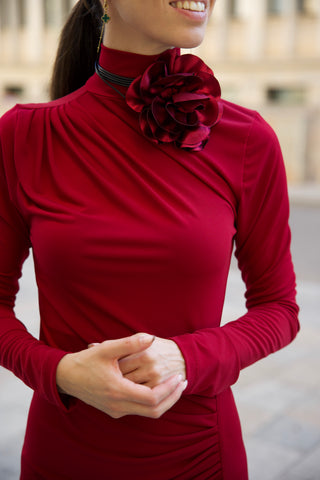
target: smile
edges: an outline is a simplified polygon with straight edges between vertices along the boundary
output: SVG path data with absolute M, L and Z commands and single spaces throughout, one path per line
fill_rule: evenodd
M 200 12 L 204 12 L 206 8 L 206 6 L 204 2 L 200 1 L 191 1 L 186 0 L 182 1 L 178 1 L 169 3 L 172 7 L 191 11 Z

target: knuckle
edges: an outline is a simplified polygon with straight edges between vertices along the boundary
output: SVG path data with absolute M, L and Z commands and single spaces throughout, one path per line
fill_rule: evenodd
M 160 418 L 164 412 L 163 411 L 163 410 L 158 407 L 154 407 L 152 410 L 151 414 L 151 418 L 156 419 Z
M 148 364 L 149 362 L 147 354 L 144 350 L 143 352 L 140 352 L 136 354 L 135 358 L 139 360 L 140 362 L 144 364 Z
M 148 377 L 152 383 L 152 384 L 157 385 L 159 385 L 161 383 L 162 379 L 162 377 L 153 371 L 149 371 L 148 373 Z
M 124 415 L 119 413 L 119 412 L 117 413 L 111 413 L 110 416 L 115 419 L 118 419 L 122 417 Z
M 150 397 L 149 404 L 153 409 L 157 408 L 157 407 L 159 403 L 159 401 L 158 396 L 153 393 L 152 394 Z
M 122 417 L 123 416 L 123 412 L 116 406 L 112 406 L 114 407 L 109 408 L 109 414 L 112 418 L 117 419 Z
M 154 359 L 151 351 L 149 346 L 149 348 L 145 350 L 140 353 L 141 358 L 146 362 L 150 364 L 151 363 L 155 360 Z
M 160 380 L 162 377 L 162 373 L 160 368 L 156 366 L 153 366 L 150 371 L 151 376 L 156 380 Z
M 119 418 L 121 415 L 122 417 L 123 412 L 121 408 L 121 403 L 114 398 L 113 399 L 106 402 L 106 408 L 108 411 L 110 416 L 114 418 Z
M 150 347 L 140 353 L 140 355 L 143 359 L 146 362 L 150 364 L 154 364 L 156 361 L 156 357 L 152 349 L 152 347 Z

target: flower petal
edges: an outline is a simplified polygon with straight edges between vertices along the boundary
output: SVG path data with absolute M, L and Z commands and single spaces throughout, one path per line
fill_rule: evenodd
M 127 92 L 126 100 L 129 107 L 140 113 L 140 127 L 143 133 L 151 140 L 157 143 L 174 143 L 181 148 L 189 150 L 198 151 L 202 149 L 208 141 L 212 127 L 219 121 L 222 115 L 222 105 L 220 101 L 221 92 L 219 83 L 213 75 L 211 69 L 200 59 L 193 55 L 179 55 L 179 49 L 172 49 L 161 54 L 155 62 L 147 68 L 145 72 L 132 83 Z
M 190 129 L 185 132 L 179 139 L 179 143 L 182 148 L 191 149 L 195 151 L 201 150 L 208 140 L 210 136 L 210 128 L 204 126 L 194 129 Z
M 152 104 L 151 112 L 154 119 L 158 126 L 159 126 L 163 129 L 169 132 L 171 131 L 175 131 L 176 127 L 176 123 L 175 121 L 168 111 L 166 103 L 162 101 L 158 98 L 156 98 Z

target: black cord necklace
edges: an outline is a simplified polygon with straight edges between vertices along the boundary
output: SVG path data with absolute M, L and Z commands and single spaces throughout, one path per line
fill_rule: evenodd
M 112 85 L 113 84 L 125 87 L 129 87 L 134 80 L 134 78 L 131 78 L 118 75 L 112 73 L 106 70 L 97 62 L 96 62 L 95 66 L 95 70 L 98 75 L 104 82 L 118 93 L 121 97 L 125 98 L 125 95 Z

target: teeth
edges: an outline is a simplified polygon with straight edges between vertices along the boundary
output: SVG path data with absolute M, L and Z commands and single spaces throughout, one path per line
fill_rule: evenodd
M 196 2 L 197 1 L 191 1 L 186 0 L 182 1 L 172 2 L 171 4 L 173 7 L 188 10 L 201 12 L 205 11 L 205 3 L 204 3 L 200 1 Z

